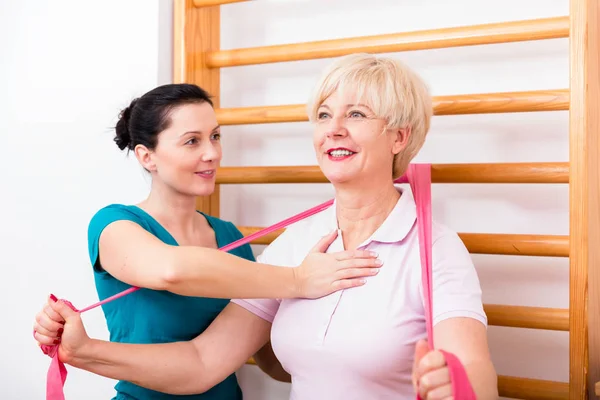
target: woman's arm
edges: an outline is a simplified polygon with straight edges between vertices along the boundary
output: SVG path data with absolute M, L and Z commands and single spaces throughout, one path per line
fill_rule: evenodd
M 57 319 L 63 319 L 65 323 L 59 347 L 59 358 L 64 362 L 78 368 L 113 379 L 128 381 L 146 388 L 170 394 L 190 394 L 203 393 L 239 369 L 248 359 L 268 342 L 271 324 L 241 307 L 231 302 L 204 332 L 192 341 L 160 344 L 124 344 L 91 339 L 86 334 L 79 314 L 73 311 L 62 301 L 54 302 L 50 300 L 49 304 Z M 42 344 L 52 344 L 53 337 L 35 335 Z M 51 336 L 57 337 L 57 332 L 50 332 Z
M 471 318 L 457 317 L 442 321 L 434 327 L 435 346 L 436 350 L 429 351 L 425 341 L 419 342 L 415 350 L 415 359 L 413 369 L 413 385 L 422 398 L 444 398 L 452 396 L 452 387 L 448 368 L 444 356 L 439 350 L 444 350 L 455 355 L 460 361 L 464 368 L 472 388 L 477 398 L 483 400 L 494 400 L 498 398 L 498 379 L 489 353 L 485 326 L 480 322 Z
M 291 377 L 289 373 L 283 369 L 282 365 L 276 357 L 274 353 L 270 342 L 268 342 L 252 357 L 261 370 L 275 380 L 282 382 L 291 383 Z
M 437 342 L 436 346 L 449 352 L 457 356 L 465 368 L 473 389 L 479 399 L 498 399 L 497 374 L 491 359 L 489 350 L 486 327 L 480 322 L 474 319 L 464 318 L 452 318 L 438 323 L 434 329 L 434 333 Z
M 435 347 L 453 354 L 458 358 L 464 367 L 471 385 L 478 399 L 485 400 L 498 399 L 497 375 L 489 353 L 486 328 L 481 322 L 471 318 L 459 317 L 440 321 L 434 328 Z M 432 391 L 443 392 L 441 398 L 448 394 L 449 388 L 448 384 L 449 380 L 445 366 L 445 362 L 442 354 L 436 351 L 427 353 L 422 359 L 416 354 L 415 378 L 420 380 L 420 389 L 422 395 Z
M 220 298 L 293 298 L 297 297 L 314 298 L 323 296 L 344 288 L 363 285 L 362 277 L 374 275 L 380 266 L 375 255 L 368 251 L 349 251 L 331 254 L 324 253 L 336 236 L 336 231 L 321 239 L 300 266 L 290 268 L 252 262 L 219 250 L 192 246 L 174 246 L 166 245 L 137 224 L 130 221 L 122 220 L 110 223 L 103 231 L 99 240 L 99 258 L 102 268 L 119 280 L 135 286 L 158 290 L 164 290 L 184 295 Z
M 482 292 L 475 267 L 465 246 L 456 233 L 447 232 L 434 240 L 432 251 L 432 271 L 433 333 L 435 349 L 440 349 L 455 355 L 464 367 L 472 387 L 478 399 L 489 400 L 498 398 L 497 377 L 489 352 L 486 327 L 487 321 L 482 302 Z M 414 377 L 418 382 L 417 386 L 423 399 L 427 393 L 433 398 L 444 398 L 451 395 L 450 379 L 443 355 L 437 350 L 429 351 L 424 343 L 418 343 L 415 356 Z

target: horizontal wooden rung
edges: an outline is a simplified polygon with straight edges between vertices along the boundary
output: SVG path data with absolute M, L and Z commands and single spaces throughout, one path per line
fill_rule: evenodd
M 569 18 L 565 16 L 530 20 L 513 21 L 407 32 L 309 42 L 207 52 L 206 57 L 206 65 L 213 68 L 295 61 L 337 57 L 358 52 L 373 53 L 387 53 L 478 45 L 484 45 L 561 38 L 569 38 Z M 204 0 L 196 0 L 194 4 L 203 3 L 223 4 L 234 1 Z
M 539 329 L 546 330 L 569 331 L 569 309 L 537 307 L 485 304 L 484 308 L 488 318 L 489 325 L 519 328 Z
M 568 162 L 549 162 L 547 163 L 484 163 L 462 164 L 432 164 L 432 183 L 530 183 L 563 184 L 569 182 L 569 167 Z M 216 180 L 217 184 L 249 184 L 316 183 L 327 183 L 328 181 L 318 166 L 255 166 L 251 167 L 222 167 L 218 170 Z
M 213 6 L 232 3 L 243 2 L 248 1 L 246 0 L 193 0 L 193 5 L 198 8 L 202 7 Z
M 433 97 L 434 115 L 484 114 L 489 113 L 506 113 L 569 110 L 569 89 L 552 90 L 529 91 L 523 92 L 510 92 L 441 96 Z M 219 125 L 231 125 L 275 123 L 308 121 L 305 105 L 301 104 L 293 105 L 263 106 L 236 108 L 222 108 L 216 110 Z
M 569 386 L 567 382 L 562 382 L 525 378 L 499 375 L 498 378 L 498 390 L 501 397 L 517 399 L 540 400 L 564 400 L 569 399 Z M 245 363 L 249 365 L 257 365 L 255 359 L 251 358 Z
M 515 399 L 542 400 L 564 400 L 569 399 L 569 384 L 565 382 L 561 382 L 535 379 L 506 376 L 499 375 L 498 378 L 498 385 L 499 395 L 503 397 Z
M 460 237 L 465 244 L 470 253 L 475 254 L 519 255 L 526 256 L 569 257 L 569 235 L 544 235 L 522 234 L 497 234 L 475 233 L 459 233 Z
M 510 255 L 564 257 L 568 257 L 569 253 L 569 237 L 566 235 L 561 236 L 555 235 L 501 234 L 477 233 L 459 233 L 460 238 L 465 244 L 470 253 L 475 254 L 487 254 Z M 262 245 L 268 245 L 284 231 L 281 229 L 251 241 L 251 244 Z M 243 235 L 247 236 L 264 228 L 259 227 L 237 226 Z

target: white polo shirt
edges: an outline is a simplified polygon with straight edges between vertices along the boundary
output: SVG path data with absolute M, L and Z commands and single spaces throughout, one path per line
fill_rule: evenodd
M 340 291 L 316 300 L 296 299 L 256 299 L 232 301 L 273 324 L 271 334 L 273 350 L 284 368 L 292 377 L 291 399 L 297 400 L 406 399 L 415 400 L 411 380 L 414 346 L 419 339 L 426 338 L 423 292 L 421 285 L 421 268 L 416 220 L 416 206 L 410 190 L 406 189 L 385 221 L 359 248 L 376 251 L 384 263 L 378 275 L 367 278 L 367 283 L 361 287 Z M 487 320 L 483 308 L 479 280 L 468 251 L 456 233 L 434 221 L 432 229 L 433 324 L 452 317 L 471 317 L 487 325 Z M 334 203 L 329 209 L 291 226 L 258 256 L 259 262 L 290 267 L 299 265 L 316 242 L 337 227 Z M 341 233 L 327 252 L 343 251 Z

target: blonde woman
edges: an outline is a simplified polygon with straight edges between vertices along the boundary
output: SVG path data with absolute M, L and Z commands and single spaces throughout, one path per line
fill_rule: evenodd
M 309 116 L 314 125 L 313 143 L 320 168 L 335 188 L 335 202 L 332 207 L 289 228 L 258 257 L 259 262 L 277 265 L 297 265 L 321 237 L 332 230 L 338 230 L 338 236 L 329 248 L 329 252 L 353 249 L 367 249 L 377 253 L 384 266 L 377 275 L 367 278 L 367 285 L 341 291 L 316 299 L 241 299 L 232 301 L 203 334 L 191 341 L 160 345 L 119 344 L 89 339 L 77 314 L 60 303 L 52 304 L 52 309 L 66 320 L 61 346 L 61 359 L 73 366 L 115 379 L 125 379 L 158 391 L 179 394 L 203 392 L 242 366 L 249 357 L 271 342 L 276 357 L 257 357 L 258 366 L 275 378 L 292 382 L 291 399 L 414 399 L 415 392 L 427 399 L 450 399 L 452 395 L 448 370 L 439 351 L 428 351 L 423 341 L 426 336 L 415 203 L 410 191 L 396 188 L 392 180 L 402 175 L 425 141 L 432 114 L 431 98 L 425 85 L 415 73 L 397 61 L 365 54 L 356 54 L 336 59 L 324 73 L 308 105 Z M 496 374 L 490 359 L 486 332 L 487 320 L 482 305 L 480 284 L 470 256 L 456 233 L 433 221 L 433 321 L 436 346 L 457 356 L 464 366 L 478 399 L 498 398 Z

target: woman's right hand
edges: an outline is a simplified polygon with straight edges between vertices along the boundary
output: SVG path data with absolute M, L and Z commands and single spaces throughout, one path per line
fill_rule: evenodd
M 87 334 L 84 327 L 79 313 L 74 310 L 71 305 L 62 300 L 57 300 L 55 296 L 51 295 L 47 303 L 43 308 L 36 316 L 34 326 L 34 337 L 38 342 L 39 345 L 58 346 L 58 354 L 59 360 L 69 365 L 77 355 L 91 340 Z
M 295 268 L 295 279 L 299 294 L 299 297 L 312 299 L 322 297 L 339 290 L 360 286 L 366 283 L 365 278 L 377 274 L 382 264 L 375 253 L 368 250 L 351 250 L 334 253 L 324 253 L 337 236 L 337 230 L 321 239 L 309 253 L 300 266 Z

